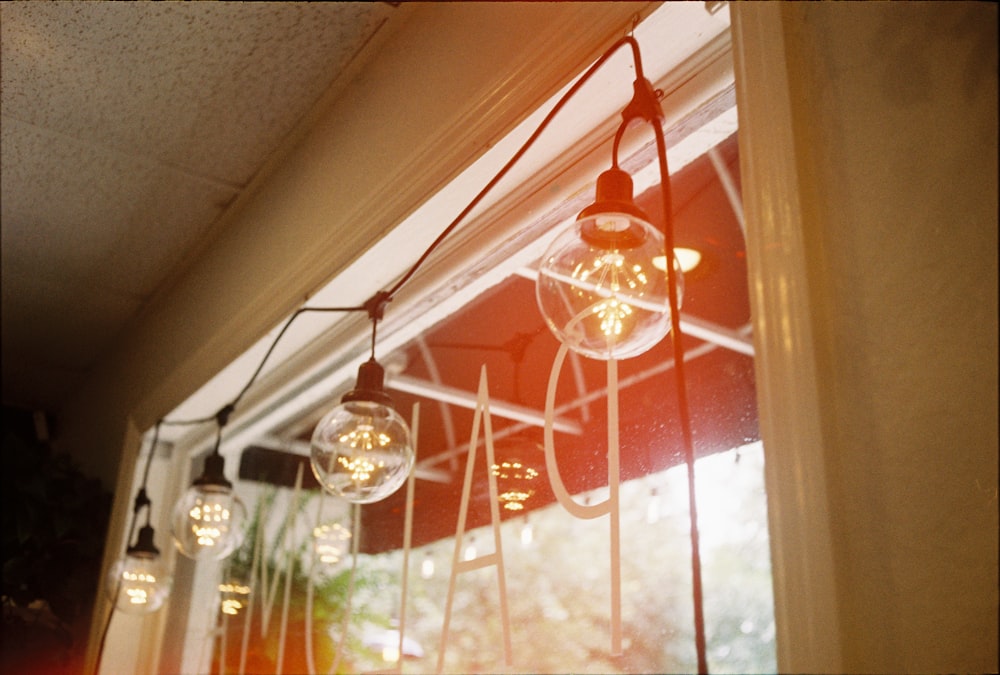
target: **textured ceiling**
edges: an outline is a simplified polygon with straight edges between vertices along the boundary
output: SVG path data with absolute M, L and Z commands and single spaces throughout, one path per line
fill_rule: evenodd
M 399 12 L 387 3 L 18 3 L 0 3 L 2 31 L 2 117 L 0 127 L 2 166 L 2 324 L 3 403 L 55 412 L 152 294 L 173 278 L 231 204 L 272 156 L 293 140 L 309 111 L 344 84 L 345 76 L 371 55 L 370 41 Z

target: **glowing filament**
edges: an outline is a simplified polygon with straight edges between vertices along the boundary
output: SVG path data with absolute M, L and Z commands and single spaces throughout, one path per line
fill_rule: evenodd
M 340 561 L 341 557 L 341 552 L 339 548 L 328 544 L 321 544 L 317 547 L 317 551 L 322 562 L 328 564 L 334 564 Z
M 156 577 L 152 574 L 140 572 L 138 573 L 125 571 L 122 575 L 123 579 L 130 582 L 149 583 L 156 583 Z
M 199 500 L 189 512 L 192 531 L 197 538 L 197 543 L 202 546 L 214 546 L 221 537 L 231 516 L 229 509 L 218 503 L 206 503 Z
M 602 301 L 594 305 L 591 311 L 596 314 L 600 322 L 600 329 L 607 337 L 620 336 L 623 331 L 623 320 L 632 314 L 633 310 L 631 306 L 616 299 L 609 299 L 611 300 Z
M 493 465 L 492 470 L 493 475 L 508 484 L 518 483 L 498 495 L 498 500 L 506 510 L 519 511 L 525 508 L 524 503 L 535 493 L 528 484 L 538 476 L 538 471 L 533 468 L 515 460 L 516 461 L 504 461 Z
M 315 527 L 313 531 L 313 536 L 316 540 L 315 549 L 321 561 L 331 565 L 339 562 L 346 548 L 342 543 L 351 538 L 351 532 L 338 523 L 322 524 Z
M 377 465 L 370 460 L 366 455 L 360 455 L 362 456 L 349 458 L 342 456 L 337 458 L 338 463 L 347 471 L 351 474 L 351 478 L 356 482 L 366 482 L 370 480 L 373 472 L 380 468 L 384 468 L 384 462 L 379 461 Z
M 245 606 L 243 600 L 238 596 L 249 596 L 250 592 L 250 587 L 242 584 L 234 583 L 224 583 L 219 585 L 219 590 L 224 596 L 221 602 L 221 610 L 224 614 L 231 615 L 236 615 Z
M 391 437 L 384 433 L 376 432 L 374 428 L 371 424 L 359 424 L 355 429 L 339 438 L 340 443 L 346 444 L 355 449 L 370 450 L 387 446 L 391 443 Z
M 128 598 L 128 602 L 133 605 L 145 605 L 149 600 L 149 593 L 148 588 L 156 583 L 156 577 L 152 573 L 125 571 L 122 574 L 122 578 L 125 583 L 125 593 Z
M 523 503 L 531 496 L 532 493 L 520 491 L 513 490 L 502 493 L 498 498 L 506 510 L 517 511 L 522 510 L 525 508 Z

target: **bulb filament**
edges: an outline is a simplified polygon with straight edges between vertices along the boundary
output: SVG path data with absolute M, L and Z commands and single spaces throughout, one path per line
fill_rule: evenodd
M 624 255 L 617 251 L 611 251 L 594 258 L 589 268 L 579 263 L 571 275 L 583 282 L 576 292 L 582 296 L 587 290 L 606 297 L 592 305 L 590 311 L 598 319 L 601 332 L 608 338 L 617 338 L 626 332 L 626 321 L 634 312 L 633 307 L 618 297 L 623 288 L 640 297 L 650 281 L 639 263 L 627 268 Z
M 504 461 L 493 465 L 492 470 L 493 475 L 509 484 L 513 482 L 519 483 L 520 487 L 512 487 L 498 495 L 498 499 L 506 510 L 519 511 L 525 508 L 524 504 L 535 492 L 528 486 L 529 482 L 538 476 L 538 471 L 531 467 L 525 465 L 519 461 Z
M 380 460 L 376 463 L 364 453 L 386 447 L 392 442 L 392 438 L 387 434 L 376 431 L 372 423 L 361 423 L 353 430 L 339 437 L 339 441 L 353 449 L 360 449 L 363 453 L 350 458 L 343 456 L 337 458 L 338 463 L 350 474 L 353 481 L 360 483 L 367 483 L 371 478 L 374 471 L 385 467 L 384 462 Z
M 144 572 L 135 572 L 123 571 L 122 578 L 126 583 L 125 590 L 129 603 L 135 605 L 145 605 L 148 601 L 148 590 L 142 586 L 152 585 L 156 583 L 156 578 L 153 574 Z
M 189 512 L 192 531 L 197 538 L 197 543 L 202 546 L 214 546 L 224 533 L 231 515 L 229 510 L 219 503 L 206 503 L 199 500 Z
M 340 442 L 346 444 L 355 449 L 372 450 L 390 445 L 392 438 L 388 435 L 381 432 L 376 432 L 373 426 L 368 423 L 362 423 L 349 433 L 342 435 L 339 439 Z

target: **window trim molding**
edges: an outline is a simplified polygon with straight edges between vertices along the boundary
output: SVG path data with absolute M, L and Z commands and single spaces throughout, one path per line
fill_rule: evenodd
M 747 232 L 749 285 L 756 355 L 755 361 L 761 434 L 765 450 L 765 481 L 767 492 L 775 604 L 777 660 L 779 672 L 842 672 L 843 662 L 826 468 L 823 461 L 825 444 L 813 318 L 816 310 L 810 296 L 804 231 L 806 220 L 800 193 L 799 165 L 794 136 L 794 122 L 781 3 L 731 3 L 731 13 L 738 114 L 741 171 Z

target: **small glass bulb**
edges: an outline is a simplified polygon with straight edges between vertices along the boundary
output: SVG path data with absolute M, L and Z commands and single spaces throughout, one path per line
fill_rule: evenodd
M 145 614 L 153 612 L 160 608 L 169 594 L 173 578 L 168 574 L 166 565 L 158 554 L 140 553 L 129 553 L 113 565 L 109 571 L 106 586 L 109 596 L 118 610 L 131 614 Z
M 559 340 L 581 355 L 600 360 L 629 358 L 644 353 L 666 336 L 671 326 L 666 273 L 656 268 L 657 257 L 662 263 L 665 246 L 662 234 L 648 222 L 634 215 L 621 213 L 599 213 L 580 219 L 556 237 L 541 259 L 536 291 L 539 307 L 550 329 Z M 680 268 L 675 259 L 679 296 L 683 288 Z
M 408 427 L 400 415 L 392 407 L 371 401 L 356 400 L 342 403 L 329 412 L 316 427 L 311 441 L 311 465 L 316 478 L 325 489 L 353 503 L 365 504 L 381 500 L 395 492 L 406 481 L 415 459 Z
M 242 544 L 247 509 L 229 486 L 210 484 L 196 484 L 189 488 L 175 506 L 172 521 L 172 532 L 175 544 L 182 554 L 195 560 L 210 559 L 224 559 Z

